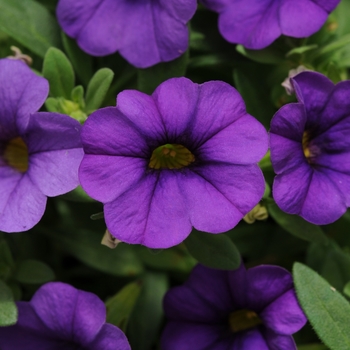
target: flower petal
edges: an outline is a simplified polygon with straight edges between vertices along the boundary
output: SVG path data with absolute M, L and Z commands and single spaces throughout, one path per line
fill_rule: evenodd
M 104 203 L 109 202 L 115 199 L 126 191 L 132 189 L 134 185 L 138 183 L 145 174 L 147 170 L 148 165 L 146 160 L 141 158 L 124 157 L 103 155 L 85 155 L 79 169 L 79 178 L 82 186 L 87 193 L 93 198 Z
M 130 346 L 126 337 L 124 333 L 117 327 L 111 324 L 104 324 L 99 332 L 93 342 L 87 346 L 87 350 L 131 350 Z
M 279 26 L 278 13 L 280 3 L 272 0 L 251 0 L 247 6 L 247 0 L 236 0 L 234 4 L 226 8 L 221 13 L 219 17 L 219 28 L 220 32 L 226 40 L 232 43 L 238 43 L 250 49 L 261 49 L 269 45 L 282 34 Z
M 227 325 L 215 325 L 197 324 L 182 322 L 174 322 L 172 321 L 167 324 L 161 338 L 161 348 L 164 350 L 203 350 L 212 349 L 223 350 L 227 349 L 230 342 L 229 334 Z M 223 346 L 217 345 L 224 342 Z
M 286 35 L 299 38 L 304 37 L 308 37 L 320 29 L 327 19 L 328 13 L 325 9 L 316 4 L 316 1 L 304 0 L 284 0 L 281 4 L 279 11 L 279 21 L 282 33 Z
M 96 336 L 105 322 L 106 316 L 106 310 L 102 301 L 94 294 L 76 289 L 69 285 L 58 282 L 53 282 L 43 285 L 35 294 L 30 303 L 37 314 L 48 328 L 56 333 L 62 339 L 84 345 L 90 343 Z
M 85 154 L 91 154 L 104 155 L 141 157 L 149 159 L 150 151 L 145 139 L 140 131 L 136 129 L 134 124 L 115 107 L 106 107 L 91 114 L 85 123 L 81 133 L 81 137 L 84 147 Z
M 234 344 L 232 348 L 230 349 L 235 350 L 250 350 L 254 349 L 265 350 L 270 350 L 259 328 L 252 328 L 252 329 L 245 331 L 240 334 L 241 333 L 238 333 L 234 340 Z
M 247 270 L 247 285 L 246 289 L 247 297 L 246 295 L 247 301 L 246 308 L 259 313 L 276 299 L 282 295 L 293 287 L 292 275 L 286 270 L 277 266 L 261 265 Z
M 192 228 L 188 217 L 187 208 L 182 195 L 182 190 L 179 185 L 178 176 L 181 176 L 177 171 L 165 170 L 159 171 L 151 171 L 147 174 L 132 188 L 113 201 L 104 205 L 105 220 L 108 228 L 112 235 L 124 242 L 135 244 L 142 244 L 151 248 L 167 248 L 180 243 L 188 236 Z
M 247 114 L 216 134 L 202 145 L 199 149 L 200 159 L 204 161 L 212 161 L 225 162 L 235 164 L 248 164 L 257 163 L 266 154 L 268 147 L 268 138 L 265 128 L 254 118 Z
M 263 334 L 266 341 L 270 350 L 297 350 L 297 349 L 296 345 L 292 336 L 276 334 L 276 333 L 267 328 L 263 329 Z
M 7 232 L 19 232 L 28 230 L 38 223 L 44 213 L 47 199 L 45 195 L 40 191 L 27 174 L 22 174 L 7 166 L 2 166 L 0 169 L 1 187 L 0 194 L 0 230 Z
M 294 289 L 291 289 L 286 292 L 270 303 L 259 315 L 263 321 L 263 322 L 266 327 L 279 334 L 286 335 L 290 335 L 298 331 L 306 324 L 307 320 L 297 300 Z
M 55 336 L 55 334 L 48 329 L 37 315 L 30 304 L 26 302 L 17 302 L 17 306 L 19 315 L 17 323 L 15 325 L 6 327 L 0 327 L 0 346 L 2 350 L 10 350 L 19 349 L 28 350 L 49 349 L 56 349 L 59 345 L 59 341 Z
M 227 323 L 230 310 L 234 310 L 233 302 L 230 293 L 227 276 L 227 272 L 208 268 L 198 264 L 193 270 L 189 278 L 183 286 L 172 288 L 166 295 L 164 299 L 164 308 L 167 318 L 173 320 L 205 323 L 212 324 L 216 324 L 220 322 Z
M 29 121 L 30 114 L 36 112 L 44 103 L 48 94 L 49 88 L 47 80 L 33 73 L 29 67 L 23 62 L 18 60 L 4 59 L 0 59 L 0 99 L 1 103 L 0 114 L 0 136 L 1 140 L 7 140 L 19 136 L 26 128 Z

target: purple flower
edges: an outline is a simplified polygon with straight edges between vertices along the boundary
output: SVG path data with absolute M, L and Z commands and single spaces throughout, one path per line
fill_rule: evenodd
M 78 167 L 83 155 L 80 138 L 80 124 L 67 116 L 53 113 L 37 112 L 46 99 L 49 89 L 48 82 L 35 74 L 22 62 L 17 60 L 3 59 L 0 62 L 0 230 L 7 232 L 25 231 L 33 227 L 41 218 L 45 209 L 47 196 L 56 196 L 67 192 L 75 188 L 78 184 Z
M 262 49 L 269 45 L 282 34 L 293 37 L 301 38 L 309 36 L 319 30 L 326 20 L 330 12 L 332 12 L 341 0 L 200 0 L 205 6 L 214 11 L 219 13 L 219 31 L 226 40 L 232 43 L 241 44 L 249 49 Z
M 261 124 L 246 112 L 244 102 L 236 90 L 224 82 L 214 81 L 198 85 L 185 78 L 175 78 L 162 83 L 151 96 L 132 90 L 124 91 L 117 96 L 117 107 L 108 107 L 97 111 L 88 118 L 82 130 L 82 138 L 85 154 L 79 172 L 82 186 L 91 197 L 104 203 L 104 211 L 107 227 L 113 236 L 122 241 L 135 244 L 141 244 L 153 248 L 166 248 L 182 242 L 189 234 L 193 227 L 202 231 L 217 233 L 232 229 L 258 202 L 264 193 L 264 179 L 261 171 L 256 164 L 267 151 L 267 133 Z
M 270 141 L 272 164 L 277 175 L 273 185 L 273 195 L 276 202 L 281 209 L 290 214 L 297 214 L 316 225 L 328 224 L 338 219 L 350 205 L 350 141 L 349 137 L 350 125 L 350 81 L 344 81 L 335 85 L 327 78 L 319 73 L 311 72 L 303 72 L 292 79 L 299 103 L 293 103 L 285 105 L 276 113 L 271 122 Z
M 0 349 L 5 350 L 11 350 L 15 349 L 30 350 L 48 349 L 53 350 L 74 350 L 78 349 L 91 350 L 131 350 L 129 344 L 123 332 L 114 325 L 106 323 L 106 309 L 102 301 L 95 294 L 76 289 L 70 285 L 58 282 L 52 282 L 44 285 L 35 293 L 30 302 L 17 302 L 18 312 L 19 312 L 18 321 L 15 325 L 7 327 L 0 327 Z
M 184 53 L 188 45 L 188 30 L 186 24 L 193 16 L 197 7 L 197 0 L 73 0 L 60 0 L 57 9 L 57 18 L 63 30 L 70 36 L 76 39 L 80 47 L 89 54 L 96 56 L 102 56 L 111 54 L 117 51 L 131 64 L 140 68 L 145 68 L 161 62 L 171 61 Z
M 263 265 L 246 270 L 242 263 L 239 269 L 232 271 L 223 271 L 210 269 L 200 265 L 195 267 L 185 285 L 171 289 L 166 295 L 164 301 L 164 308 L 168 321 L 162 336 L 162 350 L 224 350 L 228 349 L 237 350 L 297 350 L 291 335 L 301 329 L 306 322 L 306 318 L 298 303 L 294 291 L 291 273 L 280 267 Z

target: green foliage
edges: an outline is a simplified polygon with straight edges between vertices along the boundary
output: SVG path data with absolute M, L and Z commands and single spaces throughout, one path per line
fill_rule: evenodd
M 114 75 L 113 71 L 107 68 L 103 68 L 98 70 L 91 79 L 89 83 L 87 88 L 86 99 L 86 107 L 85 109 L 88 115 L 100 107 L 105 97 L 112 82 Z
M 312 224 L 306 221 L 298 215 L 291 215 L 284 212 L 276 205 L 274 201 L 268 199 L 267 204 L 269 213 L 274 220 L 284 229 L 288 232 L 302 239 L 312 242 L 327 243 L 328 239 L 327 238 L 320 227 Z
M 60 29 L 54 16 L 41 4 L 33 0 L 0 0 L 0 29 L 15 39 L 24 46 L 28 48 L 38 55 L 44 57 L 45 54 L 50 47 L 60 47 Z
M 50 48 L 45 55 L 42 72 L 44 77 L 49 81 L 50 87 L 50 96 L 55 97 L 62 97 L 68 100 L 71 98 L 71 93 L 74 86 L 75 78 L 73 68 L 70 62 L 64 53 L 58 49 L 54 48 Z
M 0 280 L 0 326 L 7 326 L 15 324 L 17 321 L 18 313 L 16 305 L 14 302 L 13 297 L 11 290 L 4 282 Z
M 166 274 L 149 272 L 142 278 L 142 292 L 135 306 L 130 319 L 129 322 L 127 334 L 132 350 L 150 350 L 152 347 L 158 335 L 160 327 L 162 322 L 163 316 L 162 304 L 164 295 L 168 288 L 168 279 Z
M 107 322 L 113 324 L 121 329 L 125 332 L 127 327 L 128 322 L 132 311 L 139 296 L 141 291 L 141 282 L 134 282 L 129 284 L 128 284 L 119 291 L 116 295 L 111 298 L 107 300 L 106 304 L 107 312 Z
M 228 236 L 224 234 L 211 234 L 194 230 L 191 233 L 184 242 L 190 254 L 202 264 L 209 267 L 218 269 L 229 270 L 233 270 L 238 268 L 241 262 L 240 254 L 237 248 Z
M 29 259 L 18 263 L 14 272 L 13 277 L 15 280 L 21 283 L 32 284 L 42 284 L 51 281 L 55 279 L 55 275 L 53 270 L 46 264 L 40 261 Z
M 188 61 L 189 59 L 189 53 L 187 50 L 183 55 L 176 59 L 172 61 L 158 64 L 149 68 L 145 69 L 138 69 L 138 88 L 139 90 L 148 94 L 152 94 L 155 89 L 158 85 L 164 81 L 173 77 L 180 77 L 185 75 Z
M 293 269 L 293 275 L 298 299 L 309 321 L 322 341 L 333 350 L 341 350 L 350 349 L 350 334 L 349 330 L 350 318 L 350 304 L 332 287 L 321 277 L 315 272 L 305 265 L 299 263 L 295 263 Z

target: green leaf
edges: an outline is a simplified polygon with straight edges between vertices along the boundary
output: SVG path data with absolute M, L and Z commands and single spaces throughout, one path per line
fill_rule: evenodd
M 80 85 L 77 86 L 72 89 L 71 93 L 71 97 L 72 101 L 78 103 L 78 104 L 81 109 L 85 108 L 84 91 L 84 87 Z
M 289 57 L 295 54 L 299 54 L 300 55 L 306 52 L 308 52 L 316 49 L 319 46 L 316 44 L 311 44 L 313 45 L 302 46 L 294 48 L 287 53 L 286 56 L 287 57 Z
M 306 345 L 298 346 L 298 350 L 328 350 L 329 348 L 322 344 L 308 344 Z
M 17 322 L 18 314 L 17 308 L 15 303 L 13 297 L 11 290 L 4 282 L 0 280 L 0 326 L 9 326 L 14 324 Z
M 118 327 L 125 333 L 127 326 L 131 313 L 140 294 L 141 290 L 141 282 L 134 282 L 127 285 L 114 296 L 106 302 L 107 314 L 107 322 L 113 324 Z
M 0 29 L 29 49 L 43 58 L 48 49 L 53 46 L 60 47 L 60 30 L 54 16 L 49 12 L 47 8 L 35 1 L 31 0 L 0 0 Z
M 14 267 L 14 263 L 13 259 L 12 254 L 9 247 L 7 243 L 4 239 L 1 239 L 0 242 L 0 261 L 4 263 L 10 267 Z
M 343 292 L 347 297 L 350 297 L 350 281 L 349 282 L 348 281 L 344 287 Z
M 57 112 L 61 113 L 61 109 L 59 100 L 55 98 L 51 97 L 48 97 L 45 102 L 45 106 L 48 111 L 51 112 Z
M 28 259 L 20 262 L 17 266 L 13 276 L 14 279 L 21 283 L 34 284 L 42 284 L 51 281 L 55 279 L 55 275 L 52 269 L 46 264 L 40 261 Z
M 198 231 L 194 229 L 184 242 L 190 254 L 202 264 L 209 267 L 218 269 L 229 270 L 233 270 L 238 268 L 241 262 L 241 257 L 238 250 L 230 238 L 224 234 L 211 234 Z
M 270 201 L 266 201 L 268 207 L 268 211 L 272 218 L 284 229 L 291 234 L 302 239 L 312 242 L 327 243 L 328 239 L 320 227 L 312 224 L 308 222 L 298 215 L 294 215 L 288 214 L 279 209 L 275 202 L 272 200 L 268 200 Z
M 236 49 L 239 53 L 248 58 L 259 63 L 268 64 L 277 64 L 283 61 L 285 59 L 284 58 L 283 54 L 270 46 L 264 49 L 260 50 L 250 50 L 241 45 L 236 45 Z
M 63 97 L 68 100 L 71 98 L 71 92 L 74 86 L 74 80 L 75 80 L 73 68 L 70 62 L 64 53 L 58 49 L 54 48 L 50 48 L 47 52 L 44 59 L 43 68 L 43 76 L 49 81 L 50 87 L 50 96 L 57 97 Z
M 314 271 L 308 267 L 300 263 L 295 263 L 293 267 L 293 274 L 297 296 L 300 303 L 309 321 L 320 338 L 328 347 L 335 350 L 350 349 L 350 334 L 349 330 L 350 320 L 350 305 L 347 300 Z
M 147 273 L 142 280 L 142 291 L 129 321 L 127 334 L 132 350 L 151 350 L 159 334 L 163 316 L 163 310 L 162 306 L 163 302 L 163 298 L 168 288 L 168 280 L 166 275 L 161 273 Z
M 183 55 L 173 61 L 161 63 L 158 64 L 149 68 L 143 69 L 138 69 L 138 88 L 139 90 L 148 94 L 152 94 L 156 87 L 166 80 L 175 77 L 181 77 L 185 75 L 189 57 L 188 50 Z
M 77 75 L 81 80 L 84 84 L 86 86 L 90 80 L 93 74 L 92 61 L 92 57 L 81 50 L 77 45 L 75 40 L 70 38 L 62 32 L 62 40 L 64 48 L 72 64 Z
M 96 72 L 90 81 L 87 88 L 86 99 L 86 106 L 85 110 L 88 115 L 100 107 L 107 93 L 113 79 L 114 75 L 113 71 L 108 68 L 102 68 Z
M 134 252 L 132 246 L 125 244 L 119 244 L 116 249 L 110 249 L 103 245 L 101 245 L 102 235 L 86 230 L 65 230 L 57 233 L 57 241 L 61 243 L 66 251 L 87 265 L 98 270 L 112 275 L 121 276 L 132 276 L 140 274 L 143 270 L 143 266 Z

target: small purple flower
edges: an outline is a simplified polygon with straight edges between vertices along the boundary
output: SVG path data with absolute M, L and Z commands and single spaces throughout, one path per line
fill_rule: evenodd
M 249 49 L 262 49 L 269 45 L 281 35 L 285 35 L 298 38 L 307 37 L 319 30 L 326 20 L 330 12 L 332 12 L 341 0 L 200 0 L 205 6 L 214 11 L 219 13 L 219 31 L 226 40 L 232 43 L 241 44 Z
M 284 106 L 276 113 L 271 122 L 270 138 L 271 156 L 272 164 L 277 175 L 273 184 L 273 196 L 279 207 L 287 213 L 300 215 L 305 219 L 315 224 L 320 225 L 328 224 L 338 219 L 350 205 L 350 140 L 349 136 L 350 126 L 350 81 L 343 81 L 336 85 L 323 75 L 315 72 L 303 72 L 292 79 L 299 103 L 291 103 Z
M 334 85 L 327 77 L 315 72 L 303 72 L 292 79 L 299 103 L 293 103 L 285 105 L 276 113 L 271 122 L 270 139 L 271 159 L 276 175 L 273 186 L 273 197 L 280 208 L 289 214 L 297 214 L 312 223 L 319 225 L 332 223 L 345 213 L 347 207 L 350 207 L 350 140 L 349 136 L 350 128 L 350 81 L 344 81 Z
M 83 156 L 83 152 L 80 139 L 80 124 L 67 116 L 54 113 L 37 112 L 44 102 L 48 94 L 49 88 L 47 81 L 33 73 L 22 61 L 6 59 L 1 59 L 0 64 L 0 231 L 15 232 L 29 230 L 41 219 L 46 206 L 47 196 L 56 196 L 67 192 L 75 188 L 78 184 L 78 167 Z
M 197 0 L 73 0 L 60 0 L 57 9 L 57 18 L 63 30 L 70 36 L 76 39 L 79 46 L 88 53 L 95 56 L 103 56 L 111 54 L 117 51 L 130 63 L 139 68 L 145 68 L 161 62 L 171 61 L 184 53 L 188 46 L 188 32 L 187 23 L 195 13 L 197 6 Z
M 41 350 L 74 350 L 78 349 L 91 350 L 131 350 L 130 346 L 126 337 L 122 331 L 114 325 L 106 323 L 106 308 L 102 301 L 94 294 L 76 289 L 70 285 L 58 282 L 51 282 L 44 285 L 35 293 L 30 302 L 17 302 L 18 312 L 19 312 L 18 321 L 15 325 L 7 327 L 0 327 L 0 349 L 5 350 Z
M 91 197 L 104 203 L 104 211 L 107 227 L 113 236 L 122 241 L 134 244 L 141 244 L 153 248 L 167 248 L 180 243 L 188 236 L 193 227 L 202 231 L 218 233 L 231 229 L 256 205 L 263 195 L 265 185 L 262 173 L 256 163 L 263 157 L 267 150 L 267 133 L 261 124 L 246 112 L 244 102 L 236 90 L 224 82 L 214 81 L 198 85 L 185 78 L 175 78 L 162 83 L 151 96 L 132 90 L 124 91 L 117 96 L 117 107 L 108 107 L 94 112 L 83 125 L 82 138 L 85 154 L 79 172 L 82 186 Z
M 237 350 L 297 350 L 292 335 L 306 324 L 306 318 L 297 301 L 293 286 L 292 275 L 282 267 L 263 265 L 246 270 L 242 263 L 239 269 L 232 271 L 223 271 L 211 269 L 199 265 L 194 268 L 188 280 L 184 285 L 171 289 L 166 295 L 164 301 L 165 313 L 168 319 L 161 341 L 163 350 L 224 350 L 228 349 Z

